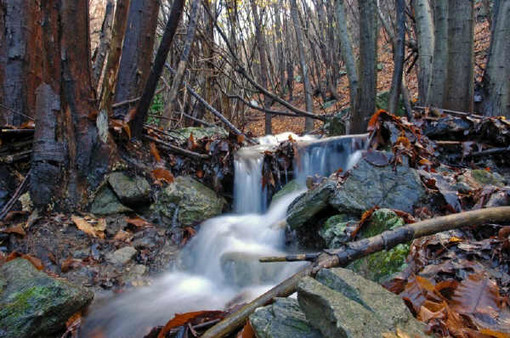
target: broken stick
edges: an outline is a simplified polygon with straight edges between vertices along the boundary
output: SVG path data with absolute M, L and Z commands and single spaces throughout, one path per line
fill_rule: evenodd
M 466 226 L 476 226 L 486 223 L 510 222 L 510 206 L 505 206 L 471 211 L 439 217 L 403 226 L 393 230 L 386 231 L 376 236 L 349 243 L 339 249 L 327 251 L 319 255 L 314 263 L 305 267 L 284 281 L 227 317 L 201 335 L 208 338 L 223 337 L 243 326 L 248 317 L 257 308 L 268 304 L 276 297 L 287 297 L 296 291 L 299 281 L 306 276 L 314 275 L 323 268 L 343 267 L 357 259 L 382 250 L 388 250 L 401 243 L 405 243 L 417 238 Z

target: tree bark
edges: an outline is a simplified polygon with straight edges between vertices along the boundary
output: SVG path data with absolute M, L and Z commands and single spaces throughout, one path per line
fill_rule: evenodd
M 102 76 L 106 58 L 110 51 L 111 42 L 112 36 L 112 25 L 114 17 L 114 0 L 108 0 L 106 6 L 104 19 L 102 24 L 99 45 L 93 57 L 93 83 L 97 93 L 101 93 L 101 85 L 100 81 Z
M 417 32 L 419 64 L 418 81 L 419 97 L 419 101 L 423 103 L 426 101 L 427 93 L 430 83 L 432 69 L 434 45 L 434 29 L 432 17 L 432 13 L 429 0 L 413 0 L 412 3 L 415 13 Z
M 473 112 L 474 78 L 474 52 L 473 48 L 474 40 L 474 2 L 463 0 L 450 0 L 448 11 L 448 58 L 446 88 L 446 95 L 444 104 L 444 108 L 454 110 L 469 112 Z
M 504 116 L 510 120 L 510 1 L 501 1 L 498 8 L 494 12 L 496 16 L 493 23 L 491 42 L 486 70 L 484 74 L 483 81 L 485 95 L 482 107 L 484 115 L 489 116 Z
M 130 5 L 130 0 L 118 0 L 115 9 L 115 15 L 112 32 L 112 37 L 110 51 L 106 64 L 102 84 L 101 95 L 99 105 L 100 109 L 106 109 L 108 112 L 109 117 L 112 112 L 113 95 L 117 82 L 117 78 L 122 51 L 122 46 L 127 25 L 127 18 Z
M 6 124 L 18 126 L 27 120 L 26 116 L 33 116 L 35 107 L 35 96 L 32 95 L 40 82 L 39 54 L 35 53 L 36 44 L 40 42 L 40 37 L 36 36 L 38 23 L 38 10 L 36 2 L 27 0 L 3 0 L 0 6 L 0 13 L 2 17 L 0 25 L 1 44 L 0 59 L 0 95 L 0 103 L 6 107 L 0 108 L 0 124 Z
M 434 10 L 434 53 L 431 77 L 427 94 L 426 103 L 427 106 L 443 107 L 445 97 L 446 87 L 448 56 L 448 1 L 435 1 Z
M 185 0 L 174 0 L 169 18 L 159 47 L 156 56 L 154 63 L 137 107 L 137 110 L 133 120 L 131 122 L 131 128 L 133 137 L 141 139 L 143 131 L 143 126 L 146 120 L 148 111 L 156 90 L 157 85 L 165 64 L 176 31 L 182 16 Z
M 296 35 L 296 40 L 300 61 L 300 65 L 303 81 L 305 94 L 306 108 L 307 112 L 313 113 L 312 91 L 309 79 L 308 73 L 308 69 L 305 56 L 303 35 L 298 15 L 298 9 L 297 5 L 296 0 L 290 0 L 291 6 L 291 14 L 293 22 Z M 312 131 L 314 126 L 313 119 L 307 118 L 305 120 L 305 132 Z
M 360 39 L 359 83 L 358 95 L 356 95 L 356 102 L 354 110 L 352 112 L 352 133 L 362 133 L 366 131 L 369 119 L 374 113 L 376 108 L 377 80 L 377 38 L 378 34 L 377 21 L 377 5 L 376 0 L 369 0 L 365 1 L 359 1 L 360 21 L 359 19 Z
M 141 96 L 149 75 L 153 53 L 155 34 L 158 18 L 159 4 L 159 0 L 131 0 L 127 22 L 127 30 L 124 39 L 115 93 L 115 102 L 120 102 Z M 132 107 L 127 105 L 114 109 L 114 118 L 123 119 Z
M 405 43 L 405 34 L 406 30 L 405 25 L 405 0 L 395 0 L 396 6 L 397 30 L 396 39 L 394 49 L 394 69 L 388 106 L 390 114 L 397 114 L 399 106 L 400 90 L 402 86 L 402 80 L 404 63 Z
M 284 58 L 284 54 L 282 36 L 282 27 L 280 15 L 281 15 L 281 5 L 279 0 L 273 4 L 275 23 L 276 45 L 276 51 L 278 63 L 277 70 L 278 68 L 280 96 L 283 96 L 285 92 L 285 71 L 286 67 Z
M 165 117 L 167 122 L 164 123 L 164 128 L 167 129 L 170 127 L 170 118 L 175 110 L 177 96 L 178 92 L 182 85 L 184 74 L 195 35 L 198 11 L 199 0 L 193 0 L 184 47 L 178 65 L 175 76 L 173 77 L 172 84 L 168 97 L 168 102 L 164 111 L 163 117 Z

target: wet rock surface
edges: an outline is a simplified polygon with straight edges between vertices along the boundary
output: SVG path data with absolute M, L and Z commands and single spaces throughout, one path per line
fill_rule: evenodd
M 93 300 L 93 292 L 76 286 L 66 281 L 50 277 L 46 273 L 39 271 L 27 260 L 18 258 L 3 265 L 0 269 L 0 337 L 49 337 L 65 329 L 65 323 L 73 314 L 82 309 Z
M 124 204 L 130 206 L 139 207 L 139 204 L 143 204 L 150 201 L 151 186 L 145 178 L 138 176 L 131 177 L 121 172 L 115 172 L 108 175 L 108 182 L 120 201 Z
M 118 197 L 111 188 L 107 186 L 103 186 L 98 192 L 91 206 L 91 213 L 99 215 L 109 215 L 121 213 L 132 212 L 132 209 L 122 204 Z

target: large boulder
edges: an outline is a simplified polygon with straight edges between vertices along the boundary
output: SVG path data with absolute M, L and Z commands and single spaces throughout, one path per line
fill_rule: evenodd
M 221 214 L 226 202 L 223 198 L 219 196 L 212 190 L 201 183 L 187 176 L 178 176 L 175 181 L 160 192 L 155 203 L 151 207 L 153 211 L 159 213 L 165 223 L 182 226 L 191 226 L 210 218 Z M 179 224 L 171 224 L 176 221 Z
M 10 337 L 14 338 L 21 337 L 40 337 L 59 336 L 65 328 L 66 321 L 74 314 L 89 304 L 93 298 L 93 292 L 75 286 L 65 281 L 52 278 L 43 272 L 38 271 L 29 261 L 19 258 L 4 264 L 0 269 L 0 337 L 5 338 Z
M 98 215 L 109 215 L 121 213 L 132 212 L 132 209 L 122 204 L 118 197 L 110 187 L 105 185 L 100 188 L 93 201 L 90 210 L 91 213 Z
M 329 203 L 341 213 L 345 213 L 361 215 L 364 211 L 376 206 L 384 208 L 397 209 L 409 212 L 413 212 L 413 206 L 419 203 L 424 198 L 426 191 L 416 170 L 406 165 L 389 165 L 380 166 L 369 162 L 365 155 L 352 170 L 342 186 L 336 190 L 332 197 L 329 199 Z
M 108 182 L 120 201 L 124 204 L 130 206 L 136 206 L 150 201 L 151 186 L 145 178 L 138 176 L 131 177 L 122 172 L 114 172 L 108 175 Z
M 265 307 L 258 308 L 249 318 L 251 324 L 255 332 L 257 338 L 319 338 L 323 337 L 319 330 L 312 327 L 299 307 L 297 300 L 289 298 L 277 298 L 274 303 Z
M 306 317 L 313 326 L 320 330 L 323 335 L 329 337 L 380 337 L 384 334 L 395 334 L 398 330 L 412 336 L 426 336 L 424 332 L 425 326 L 414 318 L 400 297 L 388 291 L 376 283 L 369 281 L 347 269 L 336 268 L 338 269 L 323 269 L 317 275 L 315 280 L 307 276 L 298 284 L 298 299 L 300 306 Z

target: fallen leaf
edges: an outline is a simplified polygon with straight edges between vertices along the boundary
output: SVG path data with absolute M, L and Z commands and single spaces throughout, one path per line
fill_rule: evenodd
M 168 321 L 166 325 L 163 328 L 158 335 L 158 338 L 164 338 L 171 329 L 185 325 L 189 323 L 196 325 L 196 320 L 200 320 L 206 318 L 207 320 L 211 320 L 219 318 L 223 318 L 225 313 L 222 311 L 198 311 L 194 312 L 190 312 L 182 314 L 176 314 L 175 317 Z
M 103 224 L 102 222 L 98 222 L 98 226 L 94 226 L 83 218 L 72 214 L 71 218 L 79 230 L 83 231 L 85 233 L 94 237 L 98 237 L 104 239 L 105 236 L 103 230 L 104 232 L 105 226 L 103 229 Z
M 158 182 L 162 182 L 162 181 L 170 184 L 174 182 L 174 177 L 172 173 L 168 170 L 163 168 L 157 168 L 152 171 L 152 175 L 154 179 Z
M 6 233 L 9 234 L 16 234 L 22 236 L 26 236 L 26 233 L 21 224 L 17 224 L 17 225 L 9 227 L 3 230 L 0 230 L 0 232 Z
M 64 274 L 65 273 L 80 266 L 81 266 L 82 263 L 81 260 L 78 260 L 71 257 L 69 257 L 61 263 L 61 270 Z
M 154 158 L 157 163 L 161 162 L 161 157 L 155 143 L 153 142 L 151 142 L 150 145 L 150 152 Z
M 246 323 L 241 331 L 238 333 L 236 338 L 256 338 L 254 330 L 249 320 L 247 320 Z
M 126 222 L 129 224 L 133 225 L 133 226 L 142 228 L 145 227 L 151 227 L 152 225 L 151 223 L 138 216 L 134 216 L 136 217 L 130 217 L 126 218 Z

